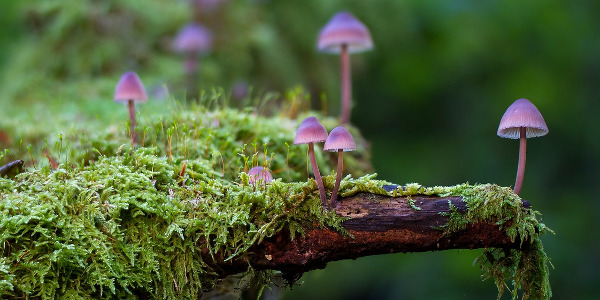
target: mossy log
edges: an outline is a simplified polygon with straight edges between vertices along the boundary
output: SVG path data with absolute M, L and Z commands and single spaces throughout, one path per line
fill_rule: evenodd
M 501 296 L 509 279 L 512 283 L 511 293 L 515 299 L 519 292 L 533 299 L 550 299 L 548 260 L 539 237 L 550 230 L 536 218 L 542 214 L 528 207 L 511 188 L 490 184 L 424 187 L 414 182 L 401 186 L 374 179 L 375 173 L 356 178 L 347 175 L 340 185 L 340 200 L 335 211 L 323 210 L 315 181 L 287 182 L 277 179 L 267 185 L 250 186 L 247 173 L 241 172 L 236 182 L 214 177 L 208 164 L 187 162 L 185 182 L 180 180 L 181 167 L 151 148 L 141 148 L 113 156 L 102 156 L 90 166 L 32 169 L 9 178 L 0 178 L 0 299 L 27 296 L 53 299 L 75 294 L 82 298 L 127 298 L 133 295 L 172 299 L 191 298 L 215 289 L 221 278 L 240 273 L 262 285 L 276 276 L 271 270 L 281 270 L 284 279 L 294 282 L 302 272 L 325 267 L 328 262 L 378 254 L 455 249 L 486 248 L 476 261 L 483 271 L 482 278 L 493 278 Z M 323 177 L 326 190 L 333 189 L 334 174 Z
M 279 270 L 288 275 L 295 276 L 307 271 L 324 268 L 328 262 L 372 255 L 405 252 L 420 252 L 453 249 L 497 248 L 514 249 L 520 248 L 520 241 L 511 239 L 500 227 L 491 222 L 480 222 L 468 225 L 465 229 L 455 232 L 446 232 L 442 229 L 448 222 L 451 205 L 458 213 L 465 213 L 467 208 L 461 197 L 416 196 L 402 197 L 393 197 L 368 193 L 359 193 L 340 200 L 335 212 L 349 219 L 342 223 L 348 234 L 344 234 L 332 229 L 322 228 L 311 229 L 301 236 L 291 239 L 289 232 L 283 231 L 250 248 L 245 254 L 235 260 L 225 261 L 221 258 L 217 258 L 212 266 L 222 277 L 244 271 L 251 265 L 255 269 L 268 269 Z M 206 248 L 204 254 L 209 255 Z

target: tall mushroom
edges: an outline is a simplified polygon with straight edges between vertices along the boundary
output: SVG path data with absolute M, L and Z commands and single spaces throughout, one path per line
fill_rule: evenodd
M 547 126 L 539 110 L 527 99 L 518 99 L 508 107 L 501 120 L 498 128 L 497 135 L 504 138 L 516 139 L 520 139 L 519 159 L 514 191 L 517 195 L 521 191 L 525 168 L 526 158 L 526 144 L 527 138 L 537 137 L 546 135 L 549 131 Z
M 130 120 L 130 136 L 132 144 L 136 144 L 136 139 L 135 128 L 136 124 L 135 107 L 135 103 L 139 103 L 146 102 L 148 98 L 146 91 L 140 78 L 135 72 L 130 71 L 123 74 L 116 87 L 114 95 L 114 102 L 127 103 L 128 105 Z
M 352 136 L 344 127 L 338 126 L 332 130 L 326 140 L 323 148 L 325 151 L 338 152 L 338 156 L 337 171 L 336 179 L 331 199 L 331 207 L 334 208 L 336 207 L 336 203 L 337 195 L 339 187 L 341 181 L 341 177 L 343 169 L 343 152 L 348 151 L 352 151 L 356 150 L 356 146 Z
M 195 85 L 198 72 L 198 56 L 201 54 L 208 53 L 212 48 L 213 41 L 211 31 L 203 26 L 195 23 L 190 23 L 180 29 L 172 44 L 172 47 L 175 52 L 182 53 L 185 57 L 185 72 L 187 81 L 188 96 L 195 97 L 196 95 L 196 89 Z
M 201 25 L 194 23 L 189 23 L 180 29 L 172 44 L 173 49 L 174 51 L 185 54 L 186 60 L 185 67 L 186 73 L 195 73 L 197 70 L 197 55 L 209 52 L 212 48 L 212 34 L 208 29 Z
M 327 131 L 323 125 L 319 121 L 315 116 L 311 116 L 304 119 L 298 128 L 296 134 L 294 141 L 294 145 L 303 144 L 308 144 L 309 154 L 311 165 L 319 190 L 320 198 L 324 207 L 326 207 L 326 196 L 325 191 L 319 169 L 315 157 L 313 144 L 319 142 L 324 142 L 328 136 Z
M 349 53 L 353 53 L 362 52 L 373 48 L 373 42 L 369 31 L 365 25 L 348 12 L 343 11 L 336 13 L 323 28 L 320 33 L 318 41 L 318 47 L 319 51 L 329 53 L 340 54 L 341 60 L 341 95 L 342 99 L 341 110 L 341 124 L 347 124 L 350 118 L 351 104 L 351 87 L 350 64 Z

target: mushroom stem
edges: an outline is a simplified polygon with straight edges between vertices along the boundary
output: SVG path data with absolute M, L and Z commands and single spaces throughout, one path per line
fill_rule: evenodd
M 338 158 L 337 171 L 336 180 L 332 194 L 331 201 L 331 207 L 335 209 L 336 205 L 337 196 L 342 175 L 343 167 L 343 151 L 342 149 L 338 149 Z
M 198 71 L 197 60 L 197 54 L 194 52 L 190 52 L 186 54 L 185 59 L 185 73 L 188 74 L 194 74 Z
M 320 198 L 324 207 L 326 207 L 326 196 L 324 187 L 318 166 L 316 160 L 314 153 L 314 147 L 313 143 L 308 143 L 309 147 L 309 155 L 313 171 L 319 190 Z
M 350 65 L 350 58 L 347 44 L 342 44 L 342 49 L 340 54 L 341 60 L 341 95 L 342 99 L 341 108 L 341 124 L 344 125 L 349 123 L 351 112 L 351 88 Z
M 527 140 L 526 135 L 526 127 L 520 127 L 520 140 L 519 157 L 517 174 L 515 184 L 514 191 L 517 195 L 520 193 L 522 186 L 524 176 L 526 160 L 526 144 Z
M 133 99 L 129 99 L 131 100 L 128 100 L 128 105 L 130 120 L 130 136 L 132 144 L 133 145 L 135 145 L 136 141 L 136 135 L 135 131 L 136 123 L 135 108 L 135 104 Z
M 185 69 L 187 94 L 187 98 L 191 100 L 195 99 L 199 102 L 199 93 L 197 87 L 197 82 L 199 71 L 199 67 L 198 54 L 194 52 L 191 52 L 186 55 L 185 62 Z

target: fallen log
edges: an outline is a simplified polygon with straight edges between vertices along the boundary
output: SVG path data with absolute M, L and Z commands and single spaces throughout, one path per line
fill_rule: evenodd
M 372 255 L 405 252 L 420 252 L 453 249 L 498 248 L 519 249 L 520 240 L 513 240 L 497 225 L 492 222 L 480 222 L 468 225 L 465 229 L 455 232 L 448 232 L 443 229 L 448 222 L 451 205 L 459 213 L 465 213 L 468 207 L 461 197 L 412 196 L 406 197 L 393 197 L 367 193 L 359 193 L 341 200 L 336 209 L 337 213 L 349 219 L 342 223 L 348 234 L 325 228 L 315 228 L 307 231 L 304 235 L 291 239 L 289 232 L 283 231 L 250 248 L 245 254 L 234 260 L 226 261 L 222 258 L 215 258 L 216 263 L 211 266 L 223 276 L 245 271 L 249 265 L 256 269 L 272 269 L 291 274 L 300 274 L 307 271 L 324 268 L 328 262 Z

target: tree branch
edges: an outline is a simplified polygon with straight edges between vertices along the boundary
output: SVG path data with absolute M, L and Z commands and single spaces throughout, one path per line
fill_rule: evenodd
M 453 249 L 471 249 L 488 247 L 519 248 L 520 242 L 511 240 L 505 233 L 492 223 L 479 223 L 467 226 L 464 230 L 447 234 L 440 228 L 448 222 L 449 217 L 444 213 L 450 211 L 449 202 L 453 205 L 459 213 L 465 213 L 467 208 L 461 197 L 414 196 L 408 197 L 391 197 L 366 193 L 360 193 L 341 200 L 336 208 L 337 214 L 351 218 L 342 225 L 353 237 L 347 236 L 331 229 L 316 228 L 308 231 L 303 235 L 291 240 L 289 232 L 283 231 L 255 246 L 238 258 L 225 262 L 223 257 L 216 257 L 211 266 L 219 275 L 224 276 L 246 271 L 249 265 L 256 269 L 275 269 L 293 275 L 316 269 L 324 268 L 328 262 L 372 255 L 405 252 L 420 252 Z M 206 261 L 210 262 L 208 251 L 205 250 Z M 409 199 L 413 201 L 411 206 Z

